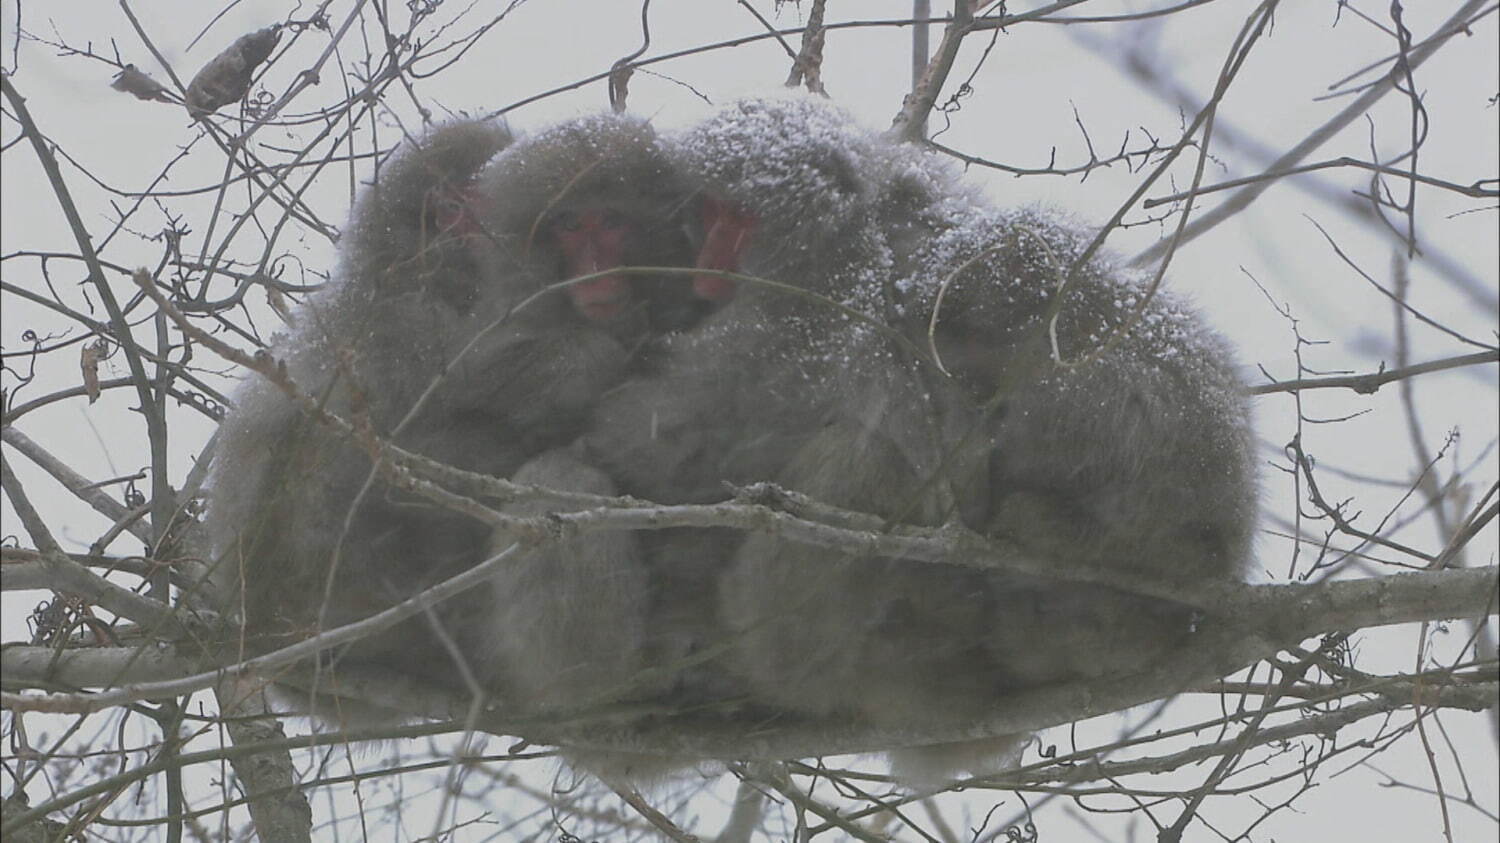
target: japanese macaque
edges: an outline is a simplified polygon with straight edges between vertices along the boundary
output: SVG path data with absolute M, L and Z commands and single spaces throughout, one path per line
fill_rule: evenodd
M 620 267 L 686 267 L 693 259 L 683 218 L 689 198 L 646 123 L 612 116 L 599 116 L 568 123 L 516 145 L 493 161 L 478 181 L 475 207 L 486 239 L 479 252 L 489 277 L 535 277 L 537 286 L 582 277 L 549 298 L 525 304 L 542 309 L 545 330 L 522 340 L 539 348 L 506 364 L 514 373 L 489 378 L 526 378 L 524 385 L 504 384 L 486 404 L 524 404 L 535 414 L 533 427 L 548 440 L 520 437 L 535 456 L 516 472 L 516 481 L 572 491 L 614 495 L 615 481 L 592 465 L 579 447 L 563 447 L 583 432 L 580 424 L 563 424 L 557 409 L 559 385 L 578 378 L 566 368 L 578 365 L 580 349 L 597 346 L 582 369 L 596 374 L 568 405 L 590 413 L 602 392 L 649 366 L 657 338 L 693 323 L 712 305 L 692 295 L 687 277 L 609 272 Z M 525 710 L 562 711 L 657 691 L 637 680 L 647 656 L 645 623 L 652 589 L 638 535 L 624 531 L 591 533 L 527 551 L 490 580 L 485 609 L 467 631 L 488 682 Z M 540 515 L 557 507 L 530 503 L 510 507 L 515 514 Z M 479 369 L 472 380 L 482 384 L 487 374 Z M 497 548 L 511 540 L 499 534 Z
M 734 281 L 706 272 L 693 281 L 696 295 L 730 304 L 673 341 L 660 378 L 632 380 L 604 398 L 589 452 L 630 492 L 666 502 L 723 500 L 729 484 L 767 479 L 831 504 L 880 515 L 893 525 L 958 522 L 1066 566 L 1105 566 L 1134 575 L 1188 583 L 1237 576 L 1246 554 L 1255 501 L 1246 417 L 1228 350 L 1189 310 L 1166 293 L 1147 300 L 1142 285 L 1099 260 L 1084 264 L 1065 289 L 1056 332 L 1063 363 L 1048 359 L 1044 315 L 1070 262 L 1082 249 L 1073 227 L 1038 213 L 997 214 L 957 187 L 949 173 L 916 150 L 884 143 L 817 101 L 749 101 L 695 127 L 673 145 L 682 167 L 704 194 L 699 268 L 741 271 L 785 286 Z M 1097 587 L 895 559 L 845 557 L 764 534 L 699 538 L 680 554 L 670 533 L 657 537 L 652 574 L 684 595 L 718 581 L 718 616 L 675 614 L 684 650 L 725 650 L 700 677 L 702 691 L 741 684 L 757 704 L 793 715 L 849 716 L 911 732 L 975 720 L 1002 707 L 1006 692 L 1140 668 L 1189 632 L 1192 612 L 1175 604 Z M 995 739 L 892 751 L 898 775 L 924 784 L 1010 758 L 1018 741 Z
M 965 512 L 969 526 L 1061 568 L 1101 570 L 1190 592 L 1195 586 L 1243 577 L 1256 513 L 1256 484 L 1248 416 L 1231 349 L 1191 308 L 1170 292 L 1149 293 L 1144 280 L 1095 257 L 1068 274 L 1087 243 L 1076 224 L 1042 211 L 996 212 L 955 191 L 915 213 L 902 212 L 911 246 L 901 251 L 899 286 L 910 294 L 904 311 L 920 317 L 907 330 L 931 338 L 934 353 L 979 411 L 968 439 L 988 442 L 989 454 L 983 466 L 989 501 L 980 518 Z M 1008 690 L 1138 671 L 1186 643 L 1199 613 L 1188 605 L 1099 586 L 997 573 L 986 577 L 991 616 L 982 640 L 986 665 Z M 898 773 L 918 781 L 938 781 L 963 769 L 988 770 L 980 743 L 910 749 L 892 754 Z M 931 167 L 919 180 L 933 184 Z M 887 182 L 899 194 L 900 177 Z
M 688 323 L 703 310 L 686 280 L 607 271 L 627 265 L 689 265 L 693 254 L 677 216 L 684 200 L 648 126 L 640 121 L 609 116 L 578 119 L 515 143 L 496 125 L 467 122 L 441 128 L 400 153 L 355 209 L 335 282 L 309 302 L 284 348 L 290 377 L 340 415 L 362 419 L 394 444 L 457 467 L 575 491 L 609 493 L 610 480 L 578 460 L 567 447 L 586 428 L 598 397 L 630 374 L 656 334 Z M 364 617 L 482 560 L 507 541 L 481 523 L 389 485 L 372 467 L 367 449 L 306 418 L 272 386 L 259 381 L 247 385 L 225 427 L 213 486 L 212 532 L 221 561 L 221 589 L 260 649 Z M 574 693 L 588 673 L 599 689 L 623 683 L 638 662 L 646 582 L 634 535 L 594 534 L 567 546 L 524 553 L 495 581 L 447 602 L 423 618 L 352 646 L 344 656 L 452 688 L 463 675 L 477 678 L 487 692 L 526 708 Z M 566 623 L 580 611 L 608 635 L 574 640 Z M 597 278 L 549 289 L 575 277 L 602 272 Z
M 919 265 L 941 253 L 960 264 L 977 254 L 985 257 L 953 276 L 935 320 L 934 345 L 949 371 L 985 411 L 982 426 L 995 443 L 989 462 L 990 507 L 978 529 L 1065 564 L 1102 567 L 1157 583 L 1193 583 L 1240 577 L 1248 557 L 1256 506 L 1256 486 L 1248 412 L 1230 347 L 1184 301 L 1168 291 L 1149 294 L 1143 280 L 1096 258 L 1068 277 L 1064 275 L 1086 245 L 1076 227 L 1056 216 L 1034 211 L 1003 213 L 976 211 L 970 218 L 938 232 L 911 257 Z M 1055 330 L 1048 331 L 1049 308 L 1056 306 Z
M 724 501 L 733 486 L 768 480 L 833 505 L 878 515 L 892 529 L 960 523 L 1035 558 L 1186 587 L 1241 575 L 1255 511 L 1247 422 L 1229 350 L 1188 307 L 1097 258 L 1070 269 L 1084 247 L 1073 225 L 1039 212 L 1000 213 L 983 205 L 928 155 L 881 139 L 818 100 L 749 100 L 662 142 L 641 122 L 610 116 L 582 118 L 517 142 L 487 124 L 454 124 L 402 154 L 357 209 L 337 283 L 313 300 L 287 348 L 292 379 L 396 444 L 459 467 L 574 492 L 632 494 L 667 504 Z M 417 678 L 453 686 L 461 674 L 521 712 L 569 714 L 601 703 L 652 698 L 761 718 L 837 717 L 926 740 L 1003 709 L 1007 692 L 1137 670 L 1187 638 L 1195 615 L 1184 603 L 1076 582 L 813 548 L 761 532 L 680 530 L 583 533 L 521 551 L 490 582 L 347 654 Z M 387 484 L 362 448 L 305 418 L 267 384 L 251 384 L 229 421 L 214 487 L 214 532 L 229 587 L 255 636 L 300 636 L 371 614 L 510 545 L 511 537 Z M 892 750 L 898 776 L 925 783 L 1004 762 L 1019 741 L 1000 738 Z M 638 774 L 637 755 L 572 753 L 589 770 Z M 556 511 L 550 502 L 505 503 L 518 516 Z M 696 267 L 697 274 L 629 271 L 626 267 Z
M 261 650 L 366 616 L 465 562 L 488 544 L 488 532 L 476 523 L 390 493 L 371 473 L 371 460 L 360 448 L 306 417 L 273 385 L 257 377 L 244 386 L 222 428 L 212 477 L 209 529 L 217 559 L 216 577 L 229 608 L 243 619 L 247 649 Z M 300 387 L 346 417 L 357 404 L 378 432 L 389 435 L 452 357 L 452 328 L 467 319 L 474 302 L 485 292 L 460 224 L 463 194 L 486 161 L 512 140 L 503 126 L 465 122 L 441 129 L 404 149 L 359 201 L 345 235 L 335 280 L 302 308 L 292 335 L 278 343 L 289 373 Z M 454 425 L 437 406 L 429 405 L 423 424 L 409 424 L 401 441 L 440 459 L 485 454 L 484 465 L 466 458 L 465 468 L 509 472 L 524 456 L 479 426 Z M 400 635 L 362 644 L 357 650 L 386 655 L 392 668 L 417 671 L 442 659 L 405 657 Z M 420 624 L 408 634 L 437 646 Z M 348 351 L 352 362 L 341 372 L 338 359 Z
M 848 343 L 842 336 L 872 330 L 869 324 L 850 325 L 838 313 L 873 257 L 864 250 L 881 244 L 863 241 L 873 187 L 860 174 L 855 151 L 831 148 L 823 139 L 795 136 L 805 127 L 770 108 L 760 111 L 747 102 L 749 126 L 737 127 L 733 113 L 702 125 L 671 143 L 675 161 L 703 192 L 697 204 L 702 230 L 695 266 L 708 271 L 691 279 L 695 296 L 723 306 L 691 330 L 668 338 L 660 377 L 636 379 L 607 396 L 589 445 L 628 492 L 664 502 L 699 502 L 725 499 L 726 483 L 763 478 L 771 470 L 762 460 L 790 458 L 784 438 L 806 439 L 834 399 L 816 394 L 797 367 L 814 366 L 816 375 L 843 369 L 843 361 L 826 360 L 822 352 L 841 353 Z M 756 273 L 771 283 L 736 282 L 712 271 Z M 873 361 L 867 368 L 878 374 L 884 367 Z
M 935 408 L 944 402 L 968 407 L 959 392 L 925 370 L 896 322 L 893 258 L 880 224 L 880 143 L 833 110 L 809 101 L 747 101 L 692 129 L 673 143 L 680 164 L 704 194 L 700 269 L 745 272 L 766 282 L 736 281 L 706 272 L 693 279 L 697 295 L 729 302 L 691 331 L 672 338 L 661 377 L 631 381 L 605 398 L 589 443 L 598 461 L 631 493 L 670 503 L 724 500 L 730 484 L 769 480 L 829 503 L 906 523 L 936 525 L 959 503 L 982 505 L 981 473 L 931 482 L 958 430 Z M 653 613 L 654 624 L 676 629 L 683 650 L 722 654 L 685 677 L 682 690 L 691 697 L 742 688 L 757 706 L 792 715 L 864 714 L 872 722 L 889 723 L 939 704 L 990 698 L 989 678 L 974 666 L 991 603 L 983 575 L 954 567 L 924 566 L 883 559 L 845 558 L 764 534 L 674 530 L 655 538 L 652 568 L 664 594 L 719 593 L 717 616 L 698 601 L 699 612 Z M 917 690 L 970 681 L 978 686 L 943 696 Z

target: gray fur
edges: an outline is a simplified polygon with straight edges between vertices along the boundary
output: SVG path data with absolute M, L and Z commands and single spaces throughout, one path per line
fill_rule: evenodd
M 363 405 L 376 432 L 407 448 L 464 469 L 581 491 L 609 491 L 610 482 L 588 466 L 570 463 L 562 449 L 585 429 L 599 396 L 628 376 L 655 334 L 677 323 L 676 301 L 693 302 L 661 278 L 632 280 L 632 305 L 608 321 L 583 318 L 562 291 L 541 292 L 564 277 L 552 220 L 567 209 L 605 206 L 638 219 L 643 229 L 626 262 L 684 264 L 691 256 L 676 218 L 681 202 L 648 126 L 625 118 L 580 119 L 513 144 L 498 126 L 465 122 L 443 127 L 400 153 L 355 209 L 334 283 L 303 307 L 297 331 L 281 345 L 292 378 L 342 416 Z M 302 415 L 272 386 L 256 380 L 240 393 L 237 410 L 225 423 L 221 454 L 213 479 L 212 532 L 221 561 L 220 591 L 231 609 L 242 610 L 250 648 L 259 649 L 367 616 L 486 557 L 501 538 L 474 521 L 372 478 L 368 455 Z M 638 658 L 645 587 L 635 537 L 608 534 L 522 555 L 497 581 L 447 602 L 432 615 L 355 645 L 344 656 L 452 687 L 465 671 L 482 678 L 487 690 L 528 708 L 556 705 L 593 681 L 600 689 L 620 685 Z M 555 618 L 568 616 L 584 609 L 609 636 L 583 641 Z M 352 381 L 334 366 L 344 352 L 352 352 Z
M 627 491 L 667 502 L 722 500 L 726 482 L 774 481 L 822 500 L 903 523 L 933 525 L 952 519 L 1064 565 L 1100 566 L 1191 583 L 1242 575 L 1256 500 L 1247 416 L 1228 346 L 1172 294 L 1158 293 L 1127 332 L 1091 361 L 1073 369 L 1054 365 L 1035 341 L 1057 277 L 1082 247 L 1076 226 L 1040 212 L 999 213 L 957 187 L 953 176 L 926 156 L 851 127 L 848 117 L 813 100 L 751 100 L 732 107 L 676 140 L 680 164 L 703 192 L 746 208 L 760 218 L 742 269 L 859 310 L 887 331 L 777 289 L 742 282 L 734 302 L 673 341 L 661 377 L 632 380 L 605 397 L 589 448 Z M 674 553 L 671 543 L 651 561 L 656 581 L 718 579 L 719 615 L 698 614 L 678 636 L 686 650 L 727 650 L 700 678 L 700 690 L 744 687 L 755 704 L 786 714 L 856 717 L 887 727 L 924 728 L 973 720 L 997 709 L 1008 691 L 1138 669 L 1190 635 L 1192 613 L 1183 606 L 1099 588 L 892 559 L 841 558 L 772 536 L 718 537 L 725 552 Z M 1096 258 L 1070 282 L 1057 332 L 1065 359 L 1085 354 L 1130 317 L 1143 285 Z M 1018 738 L 895 750 L 892 763 L 908 780 L 930 781 L 1012 758 Z M 934 341 L 946 374 L 926 354 L 928 321 L 947 281 Z
M 1101 567 L 1187 586 L 1243 576 L 1256 509 L 1251 437 L 1231 351 L 1187 304 L 1163 291 L 1134 313 L 1145 287 L 1106 259 L 1091 259 L 1067 282 L 1055 337 L 1066 366 L 1051 360 L 1044 314 L 1082 243 L 1077 225 L 1041 211 L 998 212 L 970 194 L 933 158 L 854 127 L 847 116 L 815 100 L 747 100 L 662 145 L 643 123 L 605 116 L 577 120 L 512 145 L 474 173 L 505 140 L 492 129 L 460 124 L 400 158 L 357 210 L 338 283 L 313 301 L 287 352 L 292 376 L 346 414 L 352 396 L 331 362 L 347 349 L 376 430 L 389 434 L 441 371 L 452 370 L 394 441 L 459 466 L 559 488 L 685 504 L 725 500 L 729 485 L 768 481 L 903 525 L 959 523 L 1063 566 Z M 1195 614 L 1184 605 L 1076 583 L 885 558 L 842 557 L 772 536 L 724 529 L 583 534 L 529 550 L 491 581 L 438 614 L 484 687 L 527 711 L 565 712 L 603 702 L 651 697 L 765 717 L 832 716 L 917 733 L 965 724 L 1002 708 L 1007 692 L 1137 670 L 1189 639 Z M 266 386 L 252 383 L 230 421 L 215 484 L 215 536 L 231 582 L 243 581 L 247 628 L 256 635 L 348 622 L 476 561 L 510 540 L 376 482 L 357 507 L 324 605 L 334 541 L 370 469 L 365 455 L 299 415 Z M 732 203 L 758 219 L 740 269 L 794 289 L 741 281 L 732 300 L 713 312 L 676 277 L 631 276 L 631 306 L 602 322 L 582 317 L 565 291 L 534 295 L 567 273 L 550 221 L 570 209 L 606 207 L 637 221 L 628 264 L 690 266 L 693 195 Z M 892 750 L 897 775 L 922 784 L 1013 760 L 1021 737 Z M 432 635 L 414 624 L 352 653 L 428 681 L 453 682 L 454 667 Z M 460 196 L 478 225 L 433 238 L 430 205 Z M 587 769 L 633 777 L 646 760 L 627 753 L 573 753 Z M 510 512 L 541 516 L 549 507 L 524 503 Z
M 249 650 L 261 650 L 363 617 L 469 563 L 488 543 L 487 530 L 469 520 L 390 490 L 377 480 L 350 511 L 370 475 L 370 459 L 358 448 L 307 418 L 274 386 L 258 377 L 245 385 L 221 430 L 221 443 L 212 477 L 209 528 L 218 558 L 217 578 L 228 607 L 242 615 Z M 502 127 L 465 122 L 441 129 L 402 151 L 358 203 L 348 228 L 334 280 L 301 308 L 295 331 L 276 345 L 295 383 L 347 418 L 357 396 L 376 431 L 391 432 L 458 349 L 454 327 L 467 321 L 472 303 L 493 293 L 477 274 L 464 238 L 438 225 L 441 204 L 452 201 L 487 159 L 511 140 Z M 493 435 L 489 423 L 465 420 L 462 395 L 444 389 L 396 441 L 400 444 L 471 469 L 506 473 L 524 456 Z M 420 623 L 360 644 L 356 656 L 438 680 L 449 662 Z M 421 639 L 429 654 L 412 658 L 411 639 Z M 350 373 L 338 372 L 338 357 L 350 354 Z

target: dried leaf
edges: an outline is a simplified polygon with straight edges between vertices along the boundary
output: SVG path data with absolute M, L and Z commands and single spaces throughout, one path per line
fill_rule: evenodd
M 89 403 L 93 404 L 102 395 L 99 380 L 99 364 L 106 356 L 108 349 L 108 342 L 102 338 L 94 342 L 84 346 L 81 351 L 80 362 L 83 384 L 89 399 Z
M 168 94 L 166 87 L 131 64 L 127 64 L 114 78 L 110 86 L 115 90 L 130 94 L 143 101 L 174 102 Z
M 254 72 L 271 54 L 281 35 L 279 24 L 242 36 L 203 67 L 188 85 L 185 99 L 190 112 L 196 117 L 202 117 L 224 106 L 239 101 L 249 90 Z
M 609 99 L 612 109 L 616 113 L 622 113 L 627 109 L 628 91 L 628 84 L 634 72 L 634 67 L 623 60 L 612 67 L 608 79 L 608 87 Z

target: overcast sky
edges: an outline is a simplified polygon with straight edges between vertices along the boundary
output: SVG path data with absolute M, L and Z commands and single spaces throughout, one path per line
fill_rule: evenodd
M 935 115 L 930 126 L 944 145 L 1014 166 L 1077 165 L 1089 157 L 1082 126 L 1100 157 L 1158 139 L 1171 144 L 1191 115 L 1126 70 L 1137 49 L 1197 106 L 1206 99 L 1252 1 L 1218 0 L 1170 17 L 1131 24 L 1020 25 L 998 35 L 987 60 L 974 72 L 991 39 L 971 35 L 942 99 L 973 72 L 972 89 L 950 121 Z M 1395 237 L 1350 217 L 1328 199 L 1368 189 L 1368 174 L 1345 169 L 1279 182 L 1242 214 L 1182 248 L 1167 276 L 1170 287 L 1188 293 L 1241 351 L 1248 381 L 1295 376 L 1291 329 L 1270 303 L 1289 306 L 1304 336 L 1328 344 L 1302 349 L 1311 367 L 1327 372 L 1394 366 L 1391 304 L 1331 249 L 1317 222 L 1366 273 L 1389 285 Z M 81 0 L 44 4 L 5 0 L 1 60 L 42 128 L 96 178 L 122 190 L 141 191 L 197 132 L 181 109 L 136 100 L 108 89 L 112 66 L 16 36 L 18 26 L 38 38 L 133 62 L 159 79 L 167 78 L 115 2 Z M 1327 98 L 1331 84 L 1394 52 L 1389 33 L 1329 0 L 1285 4 L 1222 105 L 1205 184 L 1254 173 L 1352 102 L 1349 95 Z M 639 5 L 601 0 L 534 0 L 515 9 L 454 66 L 415 86 L 425 105 L 456 113 L 488 113 L 607 68 L 640 45 Z M 1419 168 L 1429 176 L 1465 184 L 1500 172 L 1499 15 L 1491 14 L 1416 71 L 1430 125 Z M 1423 189 L 1418 234 L 1426 254 L 1412 266 L 1412 305 L 1460 334 L 1494 342 L 1500 242 L 1494 203 Z M 1441 827 L 1433 797 L 1405 789 L 1381 789 L 1379 773 L 1358 770 L 1330 780 L 1255 831 L 1255 840 L 1436 840 Z M 737 96 L 779 89 L 789 66 L 781 45 L 769 39 L 652 65 L 631 81 L 630 108 L 666 129 L 687 125 Z M 1313 418 L 1355 417 L 1336 425 L 1306 425 L 1303 444 L 1325 467 L 1398 482 L 1411 479 L 1417 467 L 1396 389 L 1371 396 L 1311 393 L 1302 411 Z M 91 406 L 72 400 L 30 415 L 20 428 L 91 478 L 128 475 L 147 463 L 133 396 L 120 391 Z M 910 83 L 910 30 L 873 26 L 830 32 L 822 71 L 827 90 L 837 102 L 873 128 L 888 125 Z M 1451 429 L 1463 437 L 1441 468 L 1470 467 L 1476 496 L 1496 478 L 1496 371 L 1490 366 L 1437 375 L 1419 381 L 1420 425 L 1434 451 Z M 163 56 L 183 80 L 243 32 L 311 13 L 311 4 L 240 2 L 215 21 L 218 4 L 160 0 L 130 4 Z M 1016 177 L 976 167 L 967 176 L 1002 206 L 1045 202 L 1093 225 L 1106 219 L 1143 178 L 1118 165 L 1087 177 Z M 5 151 L 0 252 L 76 249 L 29 149 L 19 146 Z M 763 31 L 756 19 L 732 0 L 655 0 L 648 57 Z M 1304 159 L 1387 157 L 1405 147 L 1410 129 L 1410 106 L 1393 94 Z M 1485 810 L 1496 811 L 1494 739 L 1479 716 L 1445 714 L 1452 740 L 1485 748 L 1466 753 L 1470 786 Z M 608 106 L 602 82 L 506 111 L 511 124 L 522 131 Z M 1361 665 L 1373 671 L 1410 669 L 1416 648 L 1412 629 L 1361 635 Z M 0 336 L 8 356 L 29 346 L 21 334 L 66 329 L 55 317 L 7 293 Z M 147 210 L 109 247 L 108 259 L 122 265 L 155 264 L 162 246 L 146 239 L 163 225 L 160 214 Z M 103 529 L 98 515 L 59 494 L 39 492 L 64 540 L 81 550 Z M 1297 432 L 1291 398 L 1273 395 L 1257 402 L 1259 434 L 1275 450 Z M 325 67 L 322 85 L 302 94 L 287 113 L 304 113 L 342 96 L 342 81 L 357 56 L 351 48 Z M 168 191 L 222 179 L 223 156 L 202 147 L 173 171 Z M 73 168 L 65 171 L 89 225 L 107 231 L 112 198 Z M 1430 785 L 1416 741 L 1409 740 L 1374 761 L 1377 767 L 1414 784 Z M 1357 496 L 1371 520 L 1398 504 L 1404 488 L 1335 481 L 1337 497 Z M 909 2 L 834 0 L 829 21 L 908 17 Z M 352 190 L 347 171 L 332 170 L 308 198 L 332 220 L 342 219 Z M 211 426 L 186 414 L 174 431 L 174 484 L 179 482 Z M 1471 352 L 1442 332 L 1418 327 L 1412 333 L 1413 361 Z M 313 32 L 267 84 L 278 95 L 329 41 Z M 283 244 L 315 273 L 329 269 L 333 245 L 302 232 Z M 1406 9 L 1406 25 L 1422 39 L 1460 4 L 1423 2 Z M 1257 547 L 1264 578 L 1284 577 L 1290 563 L 1289 544 L 1267 534 Z M 1145 223 L 1111 236 L 1110 248 L 1134 256 L 1168 231 Z M 4 641 L 20 640 L 35 595 L 5 595 Z M 1495 822 L 1459 805 L 1452 816 L 1461 841 L 1491 838 Z M 1292 489 L 1283 473 L 1266 470 L 1267 511 L 1288 516 Z M 387 144 L 419 123 L 410 101 L 392 96 Z M 62 353 L 40 367 L 41 380 L 61 385 L 76 382 L 76 357 Z M 6 259 L 5 282 L 40 289 L 36 262 Z M 1095 2 L 1070 11 L 1074 15 L 1117 14 L 1167 4 Z M 757 8 L 781 27 L 801 24 L 797 7 L 758 1 Z M 1402 538 L 1429 548 L 1441 540 L 1419 516 Z M 79 301 L 77 267 L 54 266 L 53 282 Z M 1389 27 L 1389 3 L 1357 0 L 1349 6 Z M 1181 167 L 1146 195 L 1157 198 L 1181 188 L 1192 170 Z M 1494 563 L 1494 526 L 1475 546 L 1471 564 Z M 32 489 L 57 488 L 8 451 Z M 261 132 L 261 143 L 298 145 L 293 133 Z M 202 237 L 211 194 L 188 224 Z M 483 21 L 504 5 L 481 2 L 470 20 Z M 327 11 L 337 26 L 351 6 L 337 1 Z M 1437 642 L 1450 648 L 1468 632 L 1457 627 Z M 20 534 L 7 502 L 5 535 Z M 16 126 L 7 118 L 2 139 L 11 144 Z

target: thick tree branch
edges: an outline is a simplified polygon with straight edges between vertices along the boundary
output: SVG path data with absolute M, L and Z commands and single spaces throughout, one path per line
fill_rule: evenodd
M 8 684 L 18 687 L 32 686 L 54 688 L 104 688 L 150 682 L 167 681 L 213 669 L 217 666 L 205 658 L 189 656 L 177 649 L 152 646 L 77 647 L 60 650 L 50 646 L 30 645 L 9 645 L 0 651 L 0 668 Z
M 1007 697 L 993 715 L 977 723 L 933 728 L 924 725 L 905 730 L 877 729 L 845 719 L 765 718 L 762 712 L 749 724 L 737 721 L 732 709 L 673 713 L 669 707 L 635 704 L 598 707 L 562 719 L 514 718 L 492 709 L 481 719 L 482 730 L 499 734 L 521 734 L 533 741 L 676 756 L 774 759 L 855 752 L 915 744 L 973 739 L 1034 730 L 1123 709 L 1219 679 L 1303 639 L 1326 632 L 1424 620 L 1482 616 L 1495 613 L 1496 568 L 1405 573 L 1379 578 L 1308 585 L 1246 585 L 1223 589 L 1219 615 L 1167 661 L 1135 674 L 1028 691 Z M 179 694 L 211 685 L 217 674 L 201 674 L 178 680 L 133 685 L 95 695 L 4 693 L 4 706 L 20 710 L 87 711 L 135 700 Z M 373 617 L 227 669 L 235 676 L 279 674 L 280 667 L 412 616 L 433 598 L 429 591 Z M 378 689 L 380 705 L 425 716 L 461 716 L 471 703 L 463 695 L 376 676 L 368 687 Z M 323 693 L 336 686 L 339 694 L 366 699 L 356 678 L 364 671 L 346 671 L 337 677 L 309 671 Z M 437 587 L 442 595 L 482 581 L 490 569 L 481 566 Z M 22 678 L 6 669 L 12 681 Z
M 47 579 L 47 568 L 41 564 L 44 555 L 37 550 L 17 547 L 0 547 L 0 590 L 9 591 L 52 588 L 52 582 Z M 163 565 L 139 556 L 127 557 L 72 553 L 64 555 L 79 565 L 134 575 L 145 579 L 160 570 Z M 186 587 L 202 581 L 209 571 L 208 567 L 197 561 L 189 559 L 178 559 L 170 563 L 174 583 L 181 587 Z
M 168 681 L 138 684 L 95 695 L 49 694 L 26 701 L 9 694 L 3 696 L 3 707 L 18 707 L 54 712 L 87 713 L 130 702 L 185 694 L 215 686 L 223 674 L 236 676 L 264 672 L 273 673 L 275 669 L 314 656 L 321 651 L 340 644 L 361 639 L 392 626 L 425 610 L 431 605 L 485 582 L 519 545 L 513 544 L 483 563 L 370 617 L 320 634 L 312 638 L 252 659 L 226 666 L 223 670 L 196 674 Z
M 289 749 L 268 750 L 252 754 L 232 755 L 230 764 L 249 797 L 247 807 L 261 840 L 299 843 L 311 840 L 312 811 L 306 796 L 298 785 Z M 227 677 L 214 691 L 226 730 L 235 747 L 252 747 L 274 743 L 286 737 L 281 722 L 271 715 L 260 683 Z
M 821 71 L 826 33 L 824 22 L 826 7 L 826 0 L 813 0 L 802 37 L 801 48 L 794 57 L 793 64 L 785 83 L 785 87 L 794 88 L 805 82 L 809 92 L 826 96 L 827 93 L 822 82 Z
M 1281 381 L 1249 387 L 1246 391 L 1250 394 L 1294 393 L 1305 390 L 1335 388 L 1347 388 L 1359 394 L 1373 394 L 1388 383 L 1429 373 L 1467 366 L 1500 362 L 1500 349 L 1444 358 L 1413 365 L 1359 375 L 1334 376 Z
M 894 118 L 887 134 L 894 140 L 912 143 L 919 142 L 925 138 L 927 116 L 931 111 L 951 70 L 963 40 L 974 28 L 973 8 L 970 0 L 954 0 L 953 16 L 945 26 L 943 35 L 935 54 L 911 92 L 904 99 L 902 108 Z

